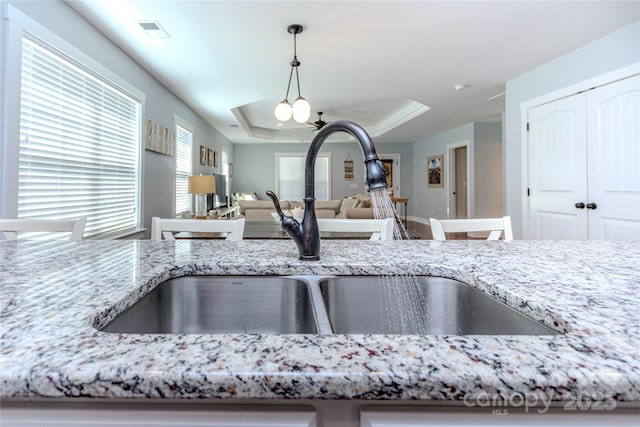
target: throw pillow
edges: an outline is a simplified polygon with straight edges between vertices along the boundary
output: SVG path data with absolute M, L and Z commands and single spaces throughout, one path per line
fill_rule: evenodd
M 355 207 L 358 201 L 358 199 L 354 197 L 343 197 L 341 201 L 341 203 L 339 211 L 340 214 L 346 214 L 347 209 Z

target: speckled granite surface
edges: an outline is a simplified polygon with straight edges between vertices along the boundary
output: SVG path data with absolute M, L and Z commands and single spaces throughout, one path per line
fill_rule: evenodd
M 565 242 L 405 241 L 401 242 L 323 241 L 321 262 L 298 262 L 292 241 L 93 241 L 54 243 L 0 242 L 0 398 L 85 396 L 90 397 L 158 398 L 387 399 L 462 400 L 489 394 L 508 392 L 554 400 L 564 400 L 587 395 L 593 399 L 602 396 L 619 401 L 640 402 L 640 245 L 636 242 Z M 167 278 L 193 274 L 267 275 L 278 274 L 407 274 L 451 277 L 470 284 L 566 334 L 550 336 L 289 335 L 128 335 L 103 333 L 93 328 Z

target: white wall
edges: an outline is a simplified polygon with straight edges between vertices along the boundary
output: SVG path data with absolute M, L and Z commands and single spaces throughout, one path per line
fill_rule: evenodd
M 216 151 L 220 155 L 221 146 L 225 146 L 232 162 L 234 149 L 233 145 L 219 132 L 207 123 L 190 108 L 148 73 L 137 63 L 67 5 L 60 1 L 11 1 L 7 2 L 49 30 L 144 93 L 146 97 L 144 109 L 146 117 L 166 127 L 174 128 L 174 113 L 194 125 L 193 173 L 205 173 L 220 172 L 220 166 L 214 171 L 212 167 L 199 165 L 199 146 L 203 145 Z M 150 228 L 152 216 L 173 217 L 174 158 L 146 150 L 144 155 L 143 202 L 144 216 L 142 225 Z M 7 215 L 16 210 L 15 206 L 2 206 L 2 215 Z M 6 143 L 17 141 L 17 137 L 7 138 Z M 4 186 L 15 186 L 16 183 L 3 182 Z M 0 57 L 5 58 L 4 43 L 2 43 L 2 53 Z M 4 82 L 4 66 L 2 70 Z
M 522 189 L 522 131 L 525 124 L 521 119 L 521 104 L 527 101 L 635 63 L 640 61 L 640 21 L 630 25 L 567 54 L 511 80 L 506 83 L 505 134 L 503 149 L 505 208 L 506 213 L 512 217 L 515 238 L 522 238 L 522 201 L 526 196 Z

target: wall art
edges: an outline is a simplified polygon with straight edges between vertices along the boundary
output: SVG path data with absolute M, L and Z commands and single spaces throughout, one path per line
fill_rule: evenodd
M 207 150 L 205 146 L 201 145 L 200 144 L 200 149 L 199 160 L 201 165 L 206 165 L 207 161 Z
M 145 149 L 151 151 L 166 155 L 174 156 L 175 148 L 175 143 L 176 137 L 175 132 L 157 123 L 153 122 L 148 118 L 144 120 L 144 145 Z
M 442 188 L 443 186 L 444 175 L 443 174 L 443 155 L 435 155 L 427 158 L 427 179 L 429 188 Z

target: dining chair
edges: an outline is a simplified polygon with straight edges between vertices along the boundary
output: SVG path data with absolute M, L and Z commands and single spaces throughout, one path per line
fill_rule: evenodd
M 165 219 L 153 216 L 152 221 L 151 240 L 160 240 L 164 237 L 165 240 L 176 240 L 173 233 L 184 232 L 197 232 L 206 233 L 227 232 L 226 240 L 238 241 L 243 239 L 245 223 L 245 218 L 241 218 L 233 220 L 218 220 L 196 219 Z
M 393 218 L 379 219 L 339 219 L 317 218 L 318 226 L 320 232 L 371 232 L 370 240 L 393 240 Z
M 84 216 L 74 220 L 60 220 L 38 219 L 0 219 L 0 232 L 6 240 L 17 240 L 18 236 L 18 232 L 53 232 L 70 233 L 69 240 L 75 241 L 82 240 L 86 224 L 87 218 L 88 217 Z
M 499 240 L 502 235 L 504 240 L 507 241 L 513 240 L 513 235 L 510 216 L 505 216 L 501 218 L 485 218 L 463 219 L 457 219 L 439 220 L 434 218 L 430 218 L 431 231 L 434 240 L 447 240 L 445 233 L 466 232 L 489 232 L 487 240 Z

